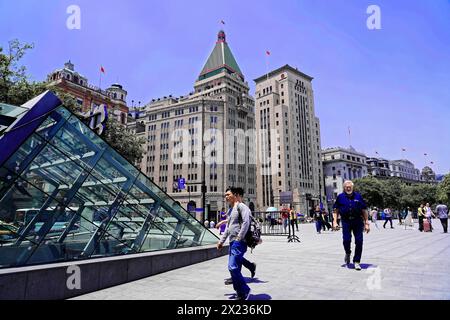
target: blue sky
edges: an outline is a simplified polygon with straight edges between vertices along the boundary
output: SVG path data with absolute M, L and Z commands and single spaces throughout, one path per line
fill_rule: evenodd
M 349 146 L 348 126 L 351 126 L 351 145 L 373 157 L 376 151 L 384 158 L 395 159 L 403 157 L 401 149 L 406 148 L 404 156 L 414 162 L 419 169 L 428 164 L 438 173 L 450 172 L 450 0 L 421 1 L 391 0 L 350 0 L 208 1 L 155 1 L 19 0 L 0 0 L 0 45 L 4 46 L 13 38 L 34 43 L 35 47 L 23 60 L 33 80 L 43 80 L 49 72 L 61 66 L 70 58 L 78 71 L 87 77 L 92 84 L 98 85 L 99 68 L 102 64 L 107 71 L 101 82 L 103 87 L 117 81 L 128 90 L 128 100 L 147 102 L 151 99 L 169 95 L 184 95 L 193 90 L 193 84 L 214 45 L 218 30 L 224 28 L 231 49 L 253 92 L 254 86 L 253 80 L 266 72 L 265 51 L 270 50 L 269 69 L 274 69 L 288 63 L 313 77 L 316 113 L 321 121 L 322 147 Z M 81 10 L 81 30 L 69 30 L 66 26 L 67 15 L 66 10 L 69 5 L 78 5 Z M 381 12 L 381 30 L 369 30 L 366 25 L 368 5 L 379 5 Z

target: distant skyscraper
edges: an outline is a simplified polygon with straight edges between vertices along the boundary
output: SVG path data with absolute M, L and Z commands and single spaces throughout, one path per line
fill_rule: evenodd
M 324 200 L 322 163 L 321 156 L 320 125 L 319 120 L 315 115 L 312 82 L 313 78 L 288 65 L 286 65 L 254 80 L 256 84 L 256 128 L 263 130 L 276 130 L 280 136 L 274 140 L 270 135 L 257 146 L 262 148 L 262 159 L 270 159 L 257 166 L 257 182 L 258 208 L 262 210 L 272 206 L 279 207 L 281 202 L 280 195 L 285 192 L 292 192 L 294 208 L 304 213 L 308 213 L 315 205 Z M 263 174 L 266 169 L 270 170 L 269 174 Z

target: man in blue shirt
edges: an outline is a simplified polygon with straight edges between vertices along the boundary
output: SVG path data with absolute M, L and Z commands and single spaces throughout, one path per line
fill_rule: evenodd
M 334 205 L 333 220 L 333 228 L 337 228 L 337 220 L 339 215 L 341 219 L 343 236 L 343 243 L 345 251 L 345 263 L 350 265 L 351 245 L 351 233 L 353 232 L 355 239 L 355 254 L 353 258 L 353 262 L 355 266 L 355 270 L 361 270 L 360 262 L 362 254 L 363 244 L 363 231 L 370 232 L 370 225 L 368 219 L 368 214 L 367 207 L 362 197 L 359 193 L 353 191 L 353 182 L 349 180 L 344 182 L 344 192 L 338 196 Z

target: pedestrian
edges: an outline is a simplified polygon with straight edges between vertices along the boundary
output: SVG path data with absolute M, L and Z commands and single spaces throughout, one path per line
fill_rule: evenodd
M 377 224 L 377 221 L 378 211 L 376 207 L 374 207 L 372 211 L 370 213 L 372 220 L 372 221 L 375 225 L 378 230 L 379 228 Z
M 287 229 L 289 221 L 289 216 L 288 212 L 290 212 L 286 209 L 282 209 L 281 220 L 282 218 L 282 223 L 284 230 L 285 233 L 287 233 Z
M 217 223 L 216 228 L 219 228 L 219 235 L 222 235 L 224 233 L 226 226 L 227 214 L 225 210 L 225 208 L 222 208 L 220 215 L 220 222 Z
M 293 208 L 292 210 L 291 208 L 289 215 L 290 222 L 292 227 L 292 230 L 294 230 L 294 223 L 296 227 L 296 231 L 299 231 L 298 228 L 297 214 L 296 213 Z
M 402 220 L 404 216 L 406 216 L 405 208 L 404 210 L 398 213 L 399 225 L 402 225 L 403 224 Z
M 207 220 L 204 221 L 204 226 L 207 228 L 211 227 L 209 225 L 209 221 Z
M 370 230 L 370 225 L 368 221 L 368 216 L 367 207 L 361 195 L 353 190 L 354 185 L 352 181 L 348 180 L 344 182 L 344 192 L 338 195 L 333 207 L 334 208 L 333 217 L 333 228 L 336 228 L 338 216 L 341 218 L 343 237 L 343 244 L 345 252 L 345 256 L 344 261 L 348 266 L 350 263 L 351 249 L 352 231 L 355 238 L 355 253 L 353 260 L 355 270 L 361 270 L 361 266 L 360 264 L 363 248 L 363 234 L 364 230 L 367 234 Z
M 237 202 L 239 206 L 239 210 L 247 209 L 251 212 L 249 208 L 243 203 L 243 199 L 244 191 L 242 188 L 238 187 L 239 188 L 235 188 Z M 251 277 L 253 278 L 255 277 L 256 267 L 256 263 L 253 263 L 249 261 L 244 257 L 242 259 L 242 265 L 248 269 L 251 273 Z M 226 220 L 224 221 L 226 226 L 231 213 L 233 208 L 230 208 L 227 213 Z M 233 282 L 232 278 L 228 278 L 224 280 L 225 285 L 229 285 L 233 283 Z
M 430 228 L 430 232 L 432 232 L 433 229 L 432 224 L 432 217 L 435 218 L 437 218 L 436 217 L 433 212 L 429 204 L 430 203 L 426 203 L 426 204 L 425 208 L 424 206 L 425 216 L 429 224 Z
M 395 228 L 393 227 L 392 216 L 391 209 L 389 208 L 385 208 L 384 210 L 385 218 L 385 222 L 383 226 L 384 229 L 388 221 L 390 222 L 391 229 Z
M 320 207 L 320 205 L 316 205 L 315 209 L 313 213 L 313 220 L 314 218 L 317 233 L 320 235 L 323 222 L 322 213 Z
M 448 209 L 446 205 L 441 203 L 442 204 L 438 204 L 436 208 L 436 212 L 440 220 L 443 227 L 444 233 L 448 233 Z
M 212 221 L 210 221 L 210 228 L 214 228 L 215 227 L 215 223 L 212 219 Z
M 418 212 L 419 230 L 421 232 L 423 232 L 424 228 L 423 222 L 424 220 L 425 215 L 424 212 L 424 205 L 425 204 L 421 203 L 419 209 L 418 207 Z
M 327 228 L 327 232 L 328 231 L 333 228 L 332 227 L 329 222 L 328 219 L 328 214 L 325 209 L 322 209 L 322 217 L 323 227 L 323 231 L 325 231 L 325 227 Z

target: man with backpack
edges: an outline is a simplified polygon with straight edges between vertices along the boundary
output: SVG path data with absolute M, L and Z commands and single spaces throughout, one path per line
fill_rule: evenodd
M 254 278 L 256 270 L 256 263 L 253 263 L 249 261 L 244 257 L 242 261 L 242 265 L 248 269 L 251 273 L 251 277 Z M 236 189 L 235 187 L 237 200 L 239 203 L 239 210 L 241 210 L 241 208 L 246 207 L 249 211 L 250 209 L 243 203 L 243 199 L 244 191 L 242 188 L 238 187 Z M 227 278 L 229 279 L 225 279 L 225 285 L 229 285 L 233 283 L 231 278 Z M 228 221 L 229 215 L 231 214 L 232 210 L 232 208 L 230 208 L 227 213 L 227 218 L 225 222 L 224 220 L 225 225 Z
M 229 243 L 230 241 L 228 267 L 232 279 L 233 287 L 236 292 L 236 300 L 248 300 L 251 291 L 244 279 L 241 272 L 244 256 L 247 249 L 246 235 L 251 223 L 251 212 L 248 207 L 238 201 L 238 191 L 233 187 L 226 189 L 225 198 L 229 205 L 232 209 L 228 218 L 227 227 L 222 237 L 217 244 L 217 249 L 220 250 L 229 236 Z

